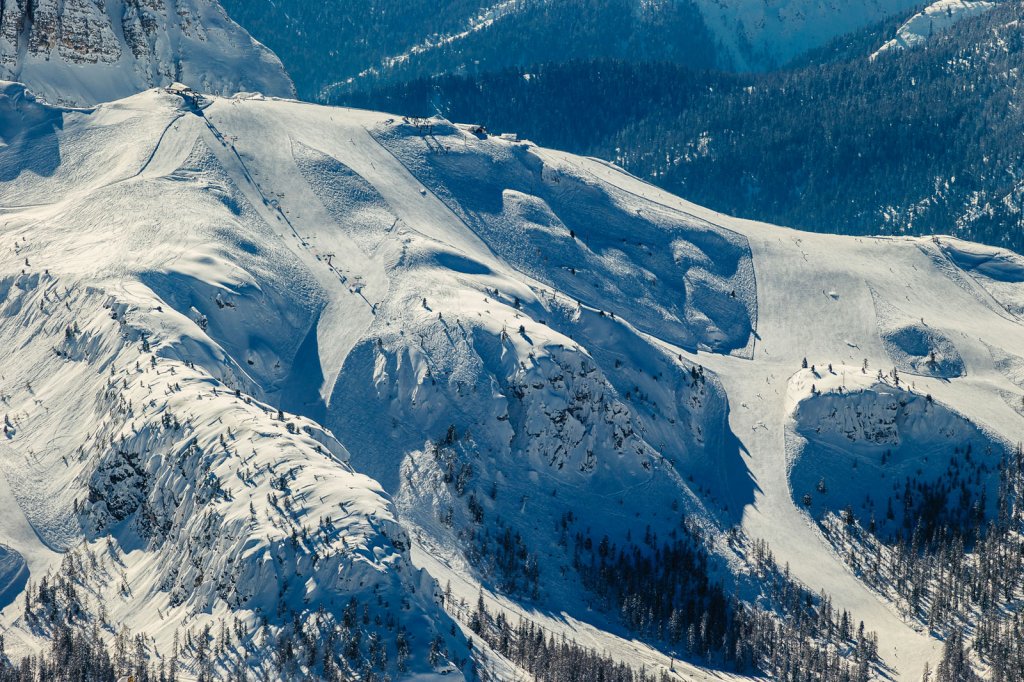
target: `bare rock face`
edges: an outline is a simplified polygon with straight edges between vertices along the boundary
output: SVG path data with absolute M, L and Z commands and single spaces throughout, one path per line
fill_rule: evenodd
M 292 96 L 293 87 L 279 60 L 230 19 L 216 0 L 0 0 L 0 79 L 21 81 L 46 99 L 62 104 L 87 105 L 127 96 L 144 89 L 182 79 L 197 89 L 225 95 L 241 90 L 254 90 L 277 96 Z
M 58 52 L 61 57 L 72 63 L 116 63 L 122 54 L 120 42 L 115 34 L 111 19 L 105 12 L 102 6 L 102 0 L 65 0 L 63 13 L 60 18 L 60 33 L 57 45 Z
M 0 76 L 7 78 L 13 73 L 17 65 L 18 57 L 18 46 L 23 30 L 26 16 L 23 5 L 27 0 L 0 0 Z
M 157 81 L 175 79 L 177 75 L 171 61 L 156 59 L 158 50 L 169 52 L 166 35 L 162 35 L 162 31 L 168 22 L 168 9 L 164 0 L 126 0 L 122 19 L 123 35 L 128 48 L 137 62 L 136 68 L 152 80 Z
M 117 62 L 121 54 L 121 45 L 115 33 L 113 24 L 100 0 L 4 0 L 3 34 L 12 47 L 26 44 L 26 56 L 44 59 L 58 58 L 72 64 L 105 63 Z M 16 66 L 18 53 L 14 52 L 11 66 Z

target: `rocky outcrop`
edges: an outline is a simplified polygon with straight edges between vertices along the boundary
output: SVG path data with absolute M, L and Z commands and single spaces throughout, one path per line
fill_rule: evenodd
M 13 74 L 18 62 L 18 49 L 21 36 L 23 32 L 26 15 L 23 6 L 26 0 L 0 0 L 0 76 L 7 77 Z
M 240 90 L 258 90 L 271 95 L 291 96 L 294 89 L 279 60 L 230 19 L 215 0 L 0 0 L 0 79 L 22 81 L 50 101 L 82 106 L 129 95 L 140 90 L 178 80 L 187 80 L 195 88 L 220 94 L 231 94 Z

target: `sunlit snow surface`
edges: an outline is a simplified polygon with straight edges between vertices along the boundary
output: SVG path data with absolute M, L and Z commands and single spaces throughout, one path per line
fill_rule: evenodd
M 413 672 L 431 675 L 423 644 L 438 631 L 460 652 L 430 577 L 472 602 L 481 586 L 493 602 L 627 660 L 667 667 L 670 656 L 629 640 L 610 618 L 591 612 L 558 541 L 557 520 L 568 509 L 598 534 L 668 533 L 684 512 L 706 528 L 721 572 L 737 566 L 722 536 L 734 524 L 769 542 L 780 564 L 880 634 L 882 656 L 901 679 L 916 680 L 942 646 L 907 624 L 855 578 L 829 549 L 793 491 L 849 462 L 848 438 L 832 419 L 831 400 L 856 411 L 884 409 L 897 390 L 875 374 L 898 367 L 911 411 L 907 434 L 935 432 L 997 444 L 1016 438 L 1022 392 L 1020 259 L 1003 252 L 947 239 L 864 239 L 815 235 L 727 218 L 657 190 L 608 164 L 472 132 L 468 127 L 249 96 L 207 99 L 200 110 L 165 92 L 154 91 L 85 111 L 44 107 L 14 84 L 0 93 L 0 353 L 2 408 L 12 422 L 0 446 L 0 598 L 7 600 L 25 574 L 40 576 L 70 547 L 114 545 L 133 596 L 98 587 L 113 616 L 168 647 L 175 628 L 236 613 L 253 620 L 284 593 L 294 606 L 336 608 L 351 596 L 403 605 L 401 619 L 419 639 Z M 478 494 L 488 530 L 512 526 L 544 567 L 538 594 L 501 593 L 459 532 L 469 522 L 430 446 L 446 439 L 473 465 L 466 484 Z M 291 526 L 319 526 L 331 560 L 311 561 L 311 546 L 290 542 Z M 9 606 L 7 649 L 24 651 L 40 645 Z M 270 500 L 283 484 L 298 503 L 283 512 Z M 908 467 L 925 466 L 908 447 L 898 454 Z M 161 522 L 145 529 L 137 521 L 143 508 Z
M 131 95 L 149 87 L 184 81 L 203 91 L 227 95 L 242 91 L 257 91 L 280 96 L 290 96 L 295 90 L 279 59 L 228 17 L 216 0 L 25 0 L 4 3 L 0 13 L 0 79 L 24 82 L 49 102 L 77 106 L 87 106 Z
M 984 13 L 997 6 L 997 2 L 990 0 L 939 0 L 929 5 L 906 21 L 897 31 L 896 36 L 884 44 L 873 56 L 887 52 L 896 51 L 922 46 L 935 36 L 940 34 L 962 20 Z

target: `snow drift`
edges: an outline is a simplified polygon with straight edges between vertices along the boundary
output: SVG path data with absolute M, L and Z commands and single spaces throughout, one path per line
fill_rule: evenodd
M 614 612 L 596 607 L 576 546 L 627 547 L 687 530 L 701 537 L 710 571 L 756 599 L 764 576 L 750 569 L 737 536 L 763 541 L 790 574 L 879 632 L 884 660 L 902 679 L 918 679 L 941 645 L 907 624 L 839 562 L 805 514 L 851 508 L 864 518 L 885 516 L 885 500 L 864 507 L 864 496 L 920 470 L 948 489 L 951 457 L 981 465 L 1018 430 L 1023 388 L 1012 350 L 1020 339 L 1018 266 L 1009 254 L 944 240 L 838 238 L 734 220 L 670 196 L 609 165 L 447 122 L 308 105 L 252 94 L 221 98 L 158 89 L 86 110 L 45 105 L 15 84 L 0 89 L 0 210 L 5 248 L 0 258 L 0 402 L 5 415 L 0 456 L 0 586 L 8 651 L 37 651 L 44 635 L 11 595 L 45 577 L 96 565 L 80 587 L 113 618 L 169 651 L 179 629 L 198 639 L 208 625 L 235 618 L 250 653 L 295 636 L 299 621 L 347 634 L 342 668 L 429 676 L 473 671 L 470 651 L 453 619 L 461 599 L 487 598 L 511 617 L 525 610 L 554 633 L 585 633 L 614 657 L 660 669 L 673 664 L 660 643 L 640 644 Z M 253 652 L 245 665 L 255 674 L 272 663 Z M 440 602 L 451 581 L 455 601 Z

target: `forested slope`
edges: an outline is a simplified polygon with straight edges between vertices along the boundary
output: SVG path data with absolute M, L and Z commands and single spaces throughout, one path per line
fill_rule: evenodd
M 338 101 L 413 113 L 441 112 L 454 119 L 475 121 L 497 130 L 517 132 L 540 143 L 614 160 L 635 174 L 690 199 L 728 213 L 802 228 L 846 234 L 948 234 L 1020 250 L 1024 249 L 1021 209 L 1024 149 L 1018 73 L 1024 64 L 1024 41 L 1017 25 L 1024 11 L 1016 0 L 960 23 L 919 49 L 893 51 L 870 58 L 887 34 L 883 32 L 846 38 L 790 70 L 756 76 L 692 71 L 674 65 L 584 61 L 520 68 L 479 76 L 445 76 L 351 94 Z

